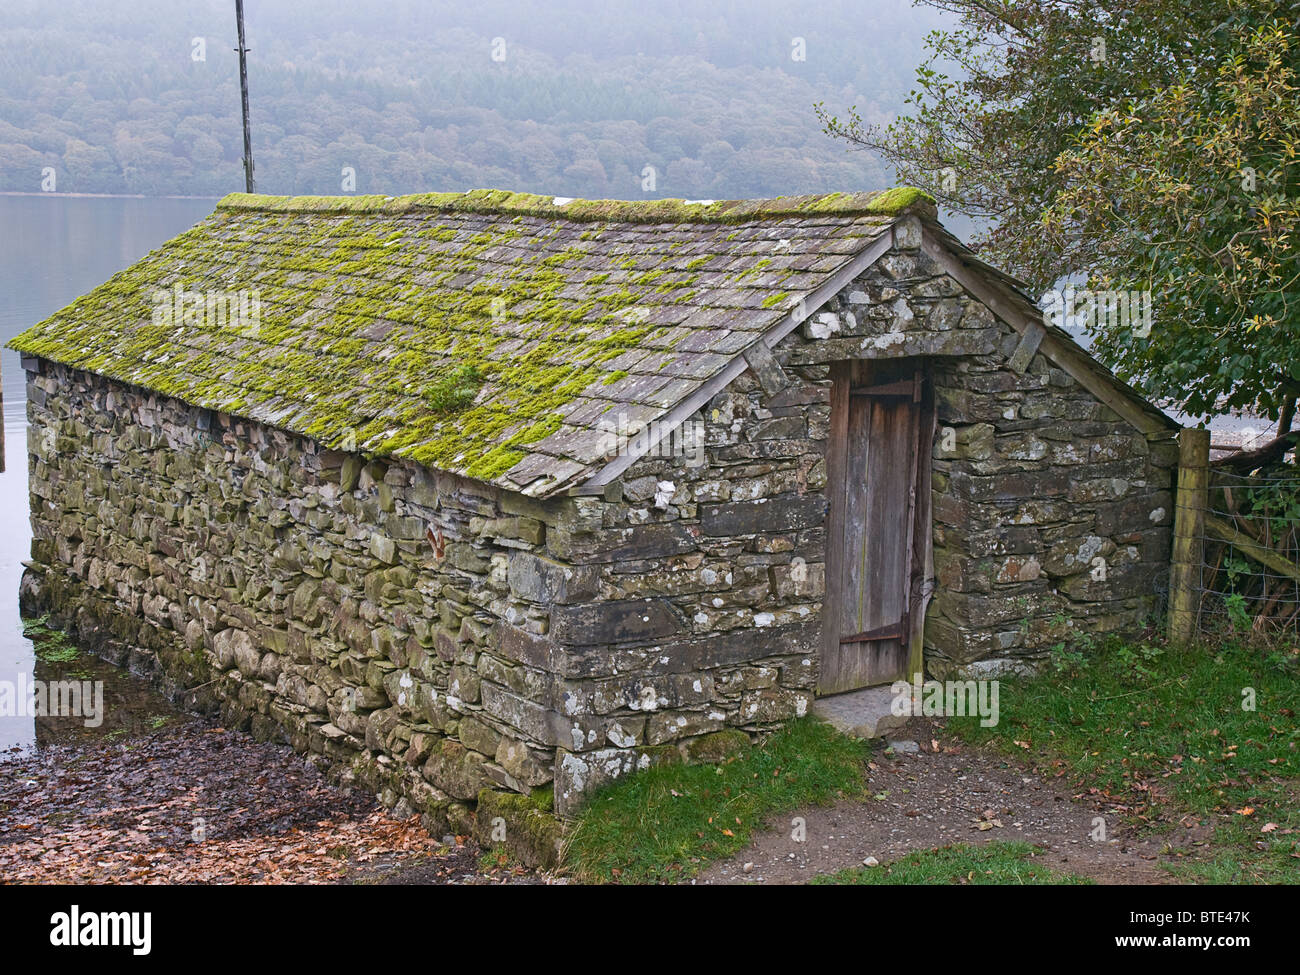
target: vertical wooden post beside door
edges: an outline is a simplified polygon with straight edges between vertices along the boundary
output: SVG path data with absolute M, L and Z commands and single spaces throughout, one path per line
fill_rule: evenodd
M 1208 430 L 1185 428 L 1179 432 L 1180 453 L 1172 550 L 1168 620 L 1168 638 L 1178 643 L 1188 642 L 1195 636 L 1204 558 L 1205 515 L 1208 498 L 1210 434 Z

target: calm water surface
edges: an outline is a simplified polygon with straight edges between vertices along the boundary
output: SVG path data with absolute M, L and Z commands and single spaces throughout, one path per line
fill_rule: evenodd
M 211 212 L 215 201 L 78 198 L 54 195 L 28 197 L 0 196 L 0 341 L 6 341 L 88 291 Z M 15 683 L 21 679 L 98 678 L 106 675 L 96 661 L 84 659 L 59 663 L 38 659 L 33 643 L 24 636 L 16 599 L 23 560 L 30 556 L 30 526 L 28 511 L 24 373 L 17 353 L 6 349 L 2 355 L 3 405 L 6 471 L 0 475 L 0 681 Z M 0 717 L 0 758 L 13 747 L 36 744 L 38 733 L 33 717 Z M 117 726 L 112 713 L 119 694 L 111 686 L 106 693 L 105 729 Z M 42 741 L 51 729 L 42 721 Z

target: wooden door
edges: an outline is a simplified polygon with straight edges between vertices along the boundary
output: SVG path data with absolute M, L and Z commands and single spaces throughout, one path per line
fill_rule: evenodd
M 833 374 L 831 438 L 828 471 L 830 513 L 827 549 L 827 586 L 819 693 L 828 694 L 909 678 L 928 538 L 928 503 L 917 504 L 922 488 L 928 496 L 928 449 L 922 450 L 922 437 L 932 437 L 923 367 L 915 360 L 843 363 Z M 919 513 L 925 514 L 925 528 L 917 532 Z

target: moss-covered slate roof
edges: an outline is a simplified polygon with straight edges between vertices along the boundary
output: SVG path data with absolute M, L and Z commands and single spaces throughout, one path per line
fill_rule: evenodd
M 543 496 L 584 481 L 609 459 L 602 423 L 638 427 L 668 412 L 780 320 L 788 310 L 885 231 L 902 211 L 931 205 L 917 190 L 703 203 L 676 201 L 571 201 L 496 191 L 395 197 L 279 198 L 231 194 L 204 221 L 9 343 L 19 351 L 314 438 L 328 447 L 411 458 L 425 465 Z M 176 291 L 213 297 L 199 314 L 191 296 L 179 321 L 155 314 L 155 302 Z M 217 312 L 237 307 L 239 291 L 258 294 L 261 314 L 223 321 Z

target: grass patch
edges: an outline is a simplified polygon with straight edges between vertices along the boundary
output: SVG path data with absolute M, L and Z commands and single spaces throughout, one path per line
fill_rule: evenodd
M 482 386 L 485 377 L 478 367 L 472 364 L 468 364 L 455 367 L 442 376 L 425 387 L 423 392 L 425 400 L 432 409 L 440 413 L 449 413 L 461 411 L 472 404 Z
M 1294 710 L 1300 701 L 1300 679 L 1295 655 L 1230 645 L 1214 648 L 1108 642 L 1095 646 L 1058 650 L 1049 671 L 1035 678 L 1003 680 L 1000 689 L 1000 721 L 996 727 L 982 729 L 976 719 L 951 718 L 949 728 L 969 740 L 1003 749 L 1079 786 L 1088 787 L 1127 810 L 1132 824 L 1167 829 L 1189 816 L 1213 825 L 1215 850 L 1173 868 L 1189 879 L 1247 882 L 1300 881 L 1300 730 Z
M 868 744 L 845 737 L 814 718 L 803 718 L 770 736 L 762 745 L 750 747 L 720 765 L 685 765 L 678 763 L 654 766 L 615 782 L 595 794 L 570 833 L 565 860 L 577 877 L 588 882 L 649 883 L 675 881 L 694 875 L 709 862 L 729 856 L 743 848 L 766 817 L 807 804 L 824 804 L 842 796 L 863 794 Z
M 814 878 L 810 883 L 818 885 L 1081 885 L 1094 883 L 1091 879 L 1055 870 L 1032 862 L 1042 851 L 1031 844 L 1020 842 L 996 842 L 978 846 L 960 844 L 912 853 L 885 866 L 851 868 Z

